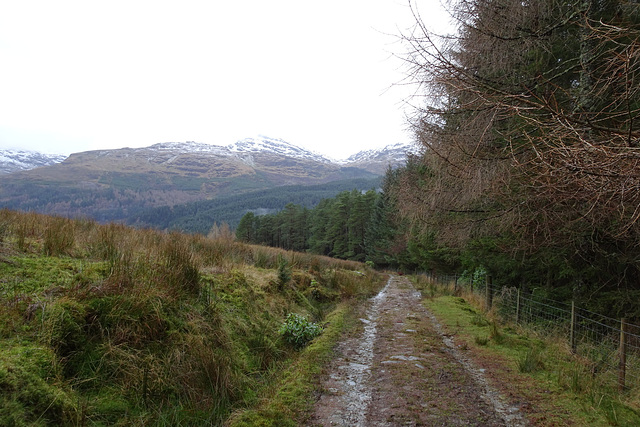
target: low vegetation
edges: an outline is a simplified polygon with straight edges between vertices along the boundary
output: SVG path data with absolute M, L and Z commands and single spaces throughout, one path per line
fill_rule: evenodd
M 506 395 L 518 396 L 520 408 L 533 424 L 547 426 L 555 425 L 634 426 L 640 424 L 640 402 L 637 390 L 631 389 L 620 395 L 615 388 L 615 382 L 605 381 L 592 369 L 593 365 L 588 360 L 571 354 L 566 341 L 521 326 L 504 323 L 495 307 L 488 313 L 484 311 L 484 302 L 479 295 L 459 287 L 455 290 L 447 284 L 436 284 L 422 277 L 416 277 L 414 281 L 425 297 L 424 304 L 430 309 L 456 341 L 459 347 L 481 367 L 485 369 L 490 381 Z
M 269 420 L 269 405 L 289 408 L 278 416 L 288 418 L 293 426 L 303 410 L 313 385 L 310 378 L 328 356 L 350 307 L 350 299 L 371 296 L 384 281 L 379 275 L 361 264 L 237 243 L 218 228 L 216 237 L 138 230 L 115 224 L 100 225 L 92 221 L 74 220 L 0 209 L 0 425 L 217 425 L 231 419 Z M 291 339 L 294 325 L 303 326 L 301 336 Z

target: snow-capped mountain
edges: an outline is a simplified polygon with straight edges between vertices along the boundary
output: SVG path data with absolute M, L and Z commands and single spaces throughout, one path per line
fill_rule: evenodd
M 47 166 L 61 162 L 65 160 L 67 156 L 61 155 L 44 154 L 38 152 L 22 150 L 0 150 L 0 174 L 7 174 L 19 171 L 28 170 L 43 166 Z
M 145 148 L 127 148 L 111 150 L 99 150 L 73 154 L 69 159 L 73 162 L 80 158 L 143 158 L 152 163 L 180 163 L 180 157 L 199 158 L 201 162 L 208 158 L 236 160 L 251 166 L 255 166 L 256 156 L 270 156 L 329 165 L 358 167 L 377 174 L 382 174 L 389 164 L 394 168 L 405 162 L 408 153 L 415 149 L 409 144 L 393 144 L 383 148 L 361 151 L 344 160 L 335 160 L 279 139 L 262 136 L 246 138 L 225 146 L 206 144 L 192 141 L 159 143 Z M 25 150 L 0 150 L 0 174 L 4 174 L 28 170 L 62 162 L 68 157 L 61 155 L 51 155 Z
M 273 155 L 303 160 L 307 160 L 324 163 L 330 163 L 333 161 L 322 155 L 289 143 L 281 139 L 277 139 L 263 136 L 252 138 L 246 138 L 225 146 L 214 145 L 192 141 L 182 142 L 174 142 L 158 143 L 146 148 L 129 149 L 134 152 L 149 151 L 155 150 L 161 153 L 186 154 L 199 154 L 205 156 L 227 156 L 242 159 L 246 158 L 245 154 L 254 154 Z M 106 153 L 114 150 L 101 150 Z
M 352 155 L 340 163 L 349 164 L 383 160 L 393 162 L 405 162 L 408 153 L 417 152 L 413 145 L 401 143 L 395 143 L 381 148 L 362 151 Z
M 47 156 L 36 153 L 0 152 L 0 172 L 4 172 L 0 189 L 0 207 L 35 210 L 44 213 L 88 217 L 103 221 L 124 221 L 135 217 L 145 209 L 168 208 L 157 215 L 168 216 L 171 207 L 202 201 L 271 191 L 284 186 L 313 186 L 315 191 L 324 192 L 325 185 L 362 186 L 366 189 L 376 185 L 389 166 L 397 167 L 404 163 L 408 146 L 396 144 L 382 149 L 363 151 L 344 161 L 333 161 L 326 157 L 282 140 L 260 136 L 241 140 L 226 146 L 219 146 L 194 142 L 167 142 L 146 147 L 88 151 L 71 154 L 66 160 L 63 156 Z M 13 173 L 6 173 L 10 162 Z
M 419 150 L 412 144 L 395 143 L 382 148 L 361 151 L 340 162 L 343 166 L 349 166 L 363 169 L 378 174 L 384 174 L 386 170 L 390 165 L 393 169 L 402 165 L 406 162 L 408 154 L 415 153 Z
M 225 146 L 214 145 L 192 141 L 182 142 L 169 142 L 155 144 L 149 147 L 134 149 L 132 151 L 143 151 L 156 150 L 160 152 L 170 152 L 176 154 L 196 154 L 220 156 L 230 156 L 245 159 L 244 154 L 269 154 L 303 160 L 325 163 L 332 163 L 345 166 L 370 162 L 386 162 L 396 166 L 406 161 L 407 153 L 416 152 L 414 145 L 402 143 L 392 144 L 382 148 L 361 151 L 343 160 L 335 160 L 323 155 L 295 145 L 281 139 L 264 136 L 246 138 Z
M 319 154 L 294 145 L 280 139 L 276 139 L 263 136 L 255 138 L 246 138 L 226 147 L 233 152 L 238 152 L 243 153 L 247 152 L 254 153 L 270 153 L 283 156 L 326 163 L 330 163 L 331 160 Z

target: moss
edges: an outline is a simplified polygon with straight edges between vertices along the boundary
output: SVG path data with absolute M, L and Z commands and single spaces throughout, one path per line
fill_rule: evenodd
M 102 277 L 101 265 L 95 262 L 64 257 L 64 258 L 40 256 L 11 257 L 7 262 L 0 262 L 0 283 L 7 283 L 4 287 L 5 295 L 11 297 L 50 290 L 50 292 L 61 291 L 79 283 L 87 284 L 93 282 L 99 281 Z
M 255 426 L 293 426 L 300 425 L 310 408 L 311 396 L 315 388 L 318 377 L 324 366 L 331 358 L 333 354 L 333 349 L 345 330 L 353 323 L 353 304 L 343 303 L 327 316 L 325 329 L 323 333 L 304 349 L 288 368 L 284 372 L 279 382 L 275 385 L 269 398 L 256 408 L 238 412 L 233 415 L 229 423 L 230 426 L 242 427 Z
M 56 358 L 52 351 L 42 347 L 5 340 L 0 355 L 0 425 L 14 426 L 31 425 L 63 425 L 73 423 L 77 418 L 77 411 L 71 392 L 60 386 L 56 368 Z

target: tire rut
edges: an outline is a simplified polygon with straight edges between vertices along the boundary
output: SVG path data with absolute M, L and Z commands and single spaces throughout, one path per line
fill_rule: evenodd
M 383 289 L 368 302 L 365 316 L 360 319 L 364 328 L 360 335 L 347 338 L 338 345 L 335 356 L 322 383 L 320 394 L 308 426 L 468 426 L 525 426 L 524 419 L 515 407 L 509 406 L 501 395 L 489 385 L 482 372 L 456 348 L 451 339 L 445 335 L 436 319 L 421 303 L 421 297 L 406 277 L 391 276 Z

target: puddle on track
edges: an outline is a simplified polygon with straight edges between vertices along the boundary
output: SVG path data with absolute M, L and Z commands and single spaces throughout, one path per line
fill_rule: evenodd
M 308 426 L 373 426 L 454 425 L 521 426 L 527 425 L 516 407 L 510 406 L 490 385 L 480 370 L 456 348 L 452 340 L 444 334 L 441 326 L 420 302 L 421 296 L 404 277 L 392 276 L 382 290 L 368 301 L 366 315 L 361 320 L 364 330 L 357 336 L 348 338 L 337 346 L 335 358 L 328 368 L 329 373 L 322 384 L 322 391 Z M 414 346 L 420 330 L 427 331 L 440 349 L 420 350 Z

